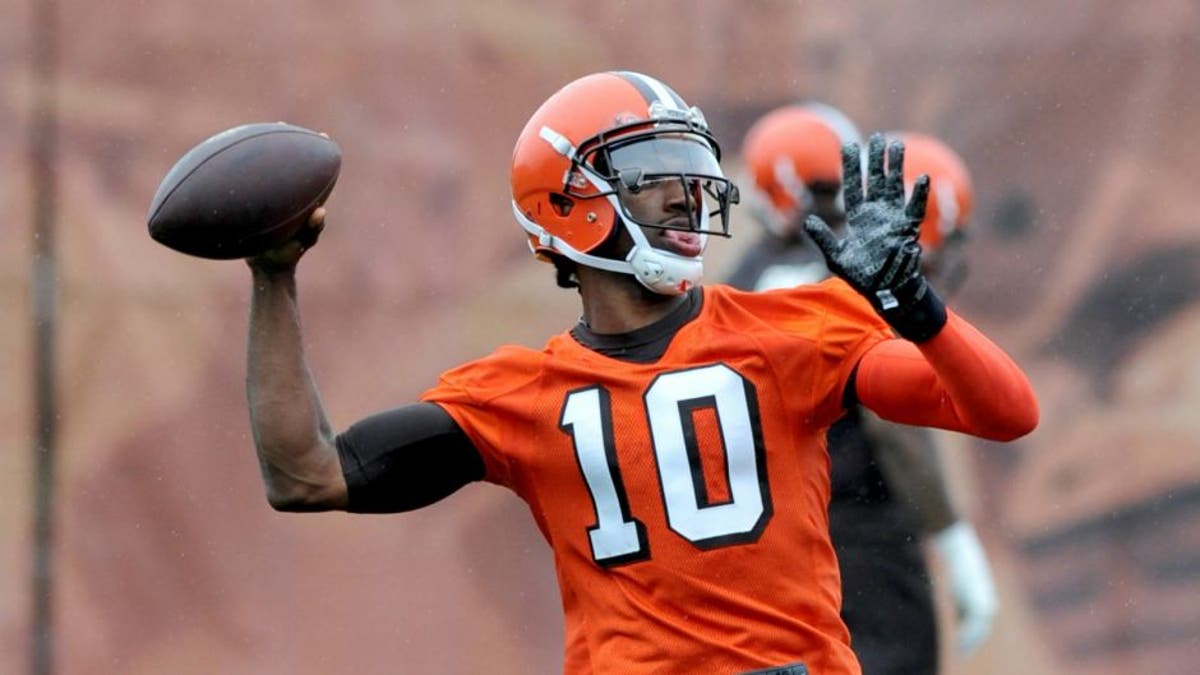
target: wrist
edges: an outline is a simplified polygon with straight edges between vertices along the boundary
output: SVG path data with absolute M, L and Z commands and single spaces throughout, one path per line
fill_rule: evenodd
M 881 298 L 878 305 L 880 314 L 902 338 L 918 343 L 926 341 L 936 336 L 944 326 L 947 320 L 947 312 L 944 304 L 923 276 L 918 274 L 912 277 L 888 292 L 886 301 Z
M 281 267 L 270 265 L 257 264 L 248 260 L 252 275 L 252 287 L 256 293 L 269 293 L 281 292 L 294 297 L 296 290 L 295 266 Z
M 295 264 L 281 264 L 275 261 L 262 258 L 247 258 L 246 262 L 255 280 L 260 281 L 268 281 L 278 279 L 294 278 L 296 269 Z

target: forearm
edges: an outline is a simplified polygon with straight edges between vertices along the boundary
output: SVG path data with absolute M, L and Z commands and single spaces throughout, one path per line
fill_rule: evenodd
M 860 362 L 855 381 L 856 394 L 862 403 L 885 419 L 905 424 L 945 428 L 999 441 L 1013 440 L 1032 431 L 1037 426 L 1038 406 L 1031 385 L 1019 367 L 997 346 L 963 319 L 951 313 L 946 324 L 936 336 L 917 345 L 903 340 L 889 340 L 874 347 L 866 353 Z
M 305 360 L 299 318 L 294 274 L 290 271 L 266 271 L 253 267 L 253 275 L 247 377 L 247 391 L 251 425 L 268 499 L 272 506 L 281 510 L 319 510 L 345 508 L 346 490 L 330 427 L 322 407 L 314 379 Z

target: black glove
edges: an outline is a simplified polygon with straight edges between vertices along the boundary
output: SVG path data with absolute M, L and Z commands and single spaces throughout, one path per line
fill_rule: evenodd
M 920 269 L 919 226 L 924 217 L 929 188 L 929 176 L 922 175 L 916 182 L 907 206 L 904 201 L 903 165 L 903 144 L 894 140 L 887 149 L 887 166 L 885 171 L 885 139 L 876 132 L 870 138 L 868 156 L 868 184 L 864 199 L 858 144 L 850 143 L 843 146 L 843 184 L 846 215 L 847 237 L 839 240 L 820 217 L 809 215 L 805 222 L 805 230 L 821 250 L 830 270 L 846 281 L 867 299 L 900 336 L 916 343 L 935 337 L 946 321 L 946 308 L 927 282 Z

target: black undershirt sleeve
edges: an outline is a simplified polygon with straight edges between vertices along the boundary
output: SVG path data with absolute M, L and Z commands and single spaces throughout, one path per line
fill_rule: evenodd
M 413 510 L 436 502 L 471 482 L 480 480 L 486 475 L 483 460 L 471 441 L 448 413 L 434 403 L 416 403 L 372 415 L 356 423 L 336 437 L 335 442 L 348 490 L 348 511 L 359 513 L 391 513 Z
M 853 409 L 858 403 L 858 399 L 856 387 L 856 381 L 858 366 L 855 365 L 845 386 L 842 399 L 843 408 L 848 411 Z

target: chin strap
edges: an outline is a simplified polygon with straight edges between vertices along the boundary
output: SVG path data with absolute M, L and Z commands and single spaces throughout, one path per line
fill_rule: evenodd
M 512 201 L 511 206 L 515 218 L 525 231 L 537 239 L 538 246 L 552 250 L 579 264 L 608 271 L 633 275 L 647 290 L 664 295 L 680 295 L 700 283 L 703 273 L 703 256 L 687 257 L 652 247 L 639 227 L 628 224 L 624 218 L 619 219 L 635 243 L 624 261 L 591 255 L 575 249 L 562 239 L 554 236 L 523 213 L 516 202 Z
M 653 292 L 664 295 L 681 295 L 700 283 L 703 273 L 703 262 L 701 257 L 688 258 L 648 246 L 633 246 L 630 252 L 628 262 L 631 271 L 642 285 Z
M 630 235 L 634 245 L 626 257 L 632 272 L 641 284 L 653 292 L 666 295 L 679 295 L 699 284 L 703 275 L 703 256 L 686 257 L 651 246 L 642 229 L 624 217 L 619 217 L 620 223 Z M 705 231 L 709 222 L 709 214 L 706 207 L 701 214 L 700 230 Z M 621 213 L 619 201 L 615 196 L 608 196 L 616 212 Z M 701 252 L 707 247 L 707 235 L 701 234 Z

